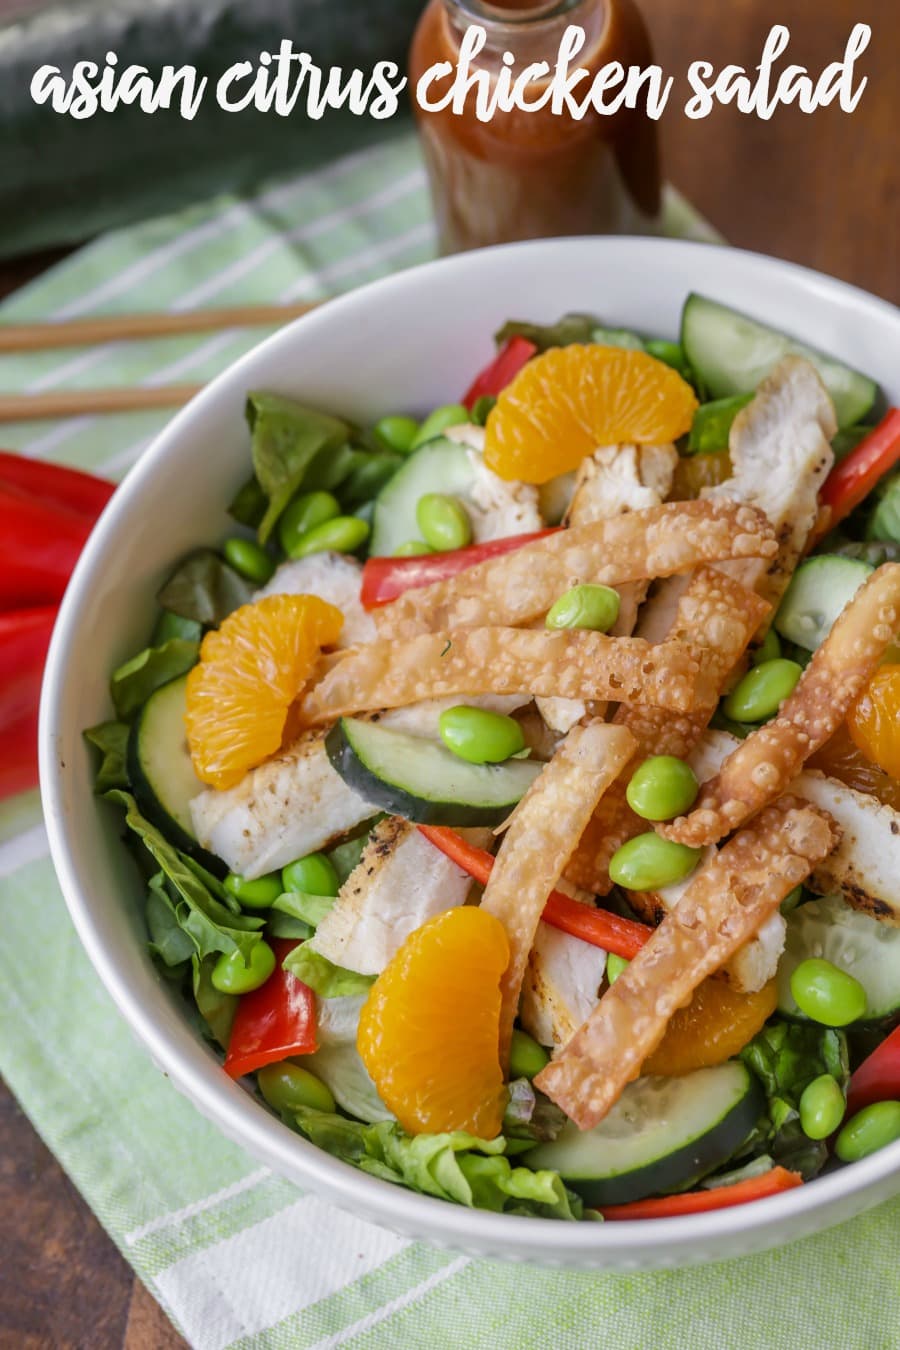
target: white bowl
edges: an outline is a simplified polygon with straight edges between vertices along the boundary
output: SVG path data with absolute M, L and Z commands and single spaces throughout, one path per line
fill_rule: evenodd
M 85 549 L 68 590 L 49 654 L 41 710 L 41 783 L 52 854 L 75 926 L 102 982 L 158 1067 L 223 1132 L 285 1177 L 404 1234 L 480 1254 L 568 1267 L 629 1269 L 677 1266 L 760 1250 L 832 1225 L 900 1191 L 900 1141 L 856 1165 L 774 1198 L 716 1213 L 648 1222 L 568 1224 L 468 1210 L 403 1190 L 340 1163 L 290 1131 L 226 1076 L 155 972 L 147 953 L 142 917 L 142 886 L 121 842 L 116 815 L 91 795 L 91 764 L 80 732 L 109 716 L 107 677 L 113 667 L 144 644 L 152 621 L 154 591 L 179 556 L 200 544 L 217 542 L 228 530 L 227 504 L 250 468 L 243 402 L 249 389 L 269 389 L 363 421 L 392 410 L 421 412 L 457 397 L 492 352 L 492 333 L 509 316 L 549 321 L 568 310 L 594 310 L 608 322 L 675 337 L 684 295 L 694 288 L 767 320 L 877 377 L 891 401 L 900 401 L 900 312 L 887 304 L 821 275 L 761 256 L 695 244 L 654 240 L 588 239 L 530 243 L 453 257 L 374 283 L 288 326 L 229 369 L 174 418 L 117 492 Z

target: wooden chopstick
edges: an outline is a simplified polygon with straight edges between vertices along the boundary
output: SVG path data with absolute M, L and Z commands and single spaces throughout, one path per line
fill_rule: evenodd
M 113 413 L 180 407 L 201 390 L 202 385 L 178 385 L 172 386 L 118 388 L 51 392 L 32 395 L 0 395 L 0 423 L 48 419 L 58 419 L 83 415 Z
M 102 316 L 66 321 L 18 325 L 0 325 L 0 354 L 53 349 L 72 345 L 92 345 L 119 340 L 160 337 L 230 328 L 276 326 L 301 316 L 324 302 L 312 301 L 293 304 L 244 306 L 218 309 L 202 309 L 179 313 L 146 313 Z

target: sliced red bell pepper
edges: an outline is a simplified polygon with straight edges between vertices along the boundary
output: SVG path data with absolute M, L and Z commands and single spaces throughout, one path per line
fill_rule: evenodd
M 829 509 L 827 528 L 832 528 L 849 515 L 864 499 L 884 475 L 900 461 L 900 409 L 892 408 L 878 425 L 830 473 L 820 493 L 821 504 Z
M 541 918 L 549 925 L 579 938 L 584 941 L 630 960 L 649 938 L 653 930 L 644 925 L 582 903 L 554 890 L 548 900 Z M 444 854 L 482 885 L 486 884 L 495 861 L 491 854 L 470 844 L 450 828 L 419 825 L 419 830 Z
M 488 559 L 508 553 L 556 532 L 556 528 L 508 537 L 447 552 L 408 557 L 370 557 L 364 565 L 361 589 L 361 602 L 368 611 L 385 605 L 410 589 L 418 589 L 449 578 Z
M 317 1050 L 315 1004 L 315 996 L 308 986 L 282 968 L 285 957 L 299 944 L 293 940 L 277 939 L 270 941 L 276 956 L 276 969 L 262 986 L 240 997 L 232 1026 L 224 1069 L 234 1080 L 271 1063 L 279 1062 L 291 1056 L 309 1054 Z
M 607 1221 L 678 1217 L 682 1215 L 707 1212 L 742 1204 L 761 1199 L 802 1185 L 802 1178 L 799 1174 L 778 1166 L 761 1176 L 709 1190 L 683 1193 L 670 1196 L 651 1198 L 612 1206 L 600 1207 L 599 1211 Z
M 847 1118 L 870 1104 L 881 1101 L 900 1100 L 900 1027 L 896 1027 L 859 1066 L 850 1079 L 847 1100 Z
M 51 607 L 0 612 L 0 799 L 36 786 L 38 779 L 37 740 L 38 712 L 42 674 L 47 650 L 58 609 Z
M 477 376 L 461 402 L 470 411 L 481 397 L 497 397 L 511 382 L 538 350 L 536 345 L 523 337 L 516 335 L 507 341 L 496 356 Z
M 44 504 L 60 506 L 96 520 L 115 491 L 116 485 L 93 475 L 68 467 L 34 459 L 20 454 L 0 450 L 0 484 L 14 487 L 37 498 Z
M 73 569 L 93 526 L 91 518 L 70 509 L 46 503 L 17 487 L 8 486 L 0 482 L 0 609 L 20 608 L 54 603 L 61 598 Z

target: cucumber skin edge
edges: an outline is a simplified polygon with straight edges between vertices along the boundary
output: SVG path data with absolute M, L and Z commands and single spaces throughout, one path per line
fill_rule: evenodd
M 218 878 L 225 878 L 228 870 L 222 860 L 205 849 L 162 807 L 147 780 L 140 763 L 138 748 L 140 729 L 146 703 L 138 713 L 130 729 L 126 752 L 126 770 L 132 794 L 142 815 L 162 833 L 170 845 L 190 856 Z
M 614 1205 L 687 1189 L 701 1180 L 729 1159 L 756 1127 L 766 1108 L 765 1093 L 758 1079 L 748 1068 L 749 1090 L 717 1124 L 713 1129 L 662 1159 L 618 1176 L 594 1180 L 570 1177 L 560 1172 L 565 1184 L 579 1195 L 588 1206 Z M 727 1150 L 708 1148 L 711 1138 L 720 1136 L 723 1129 L 732 1120 L 735 1128 Z M 693 1164 L 676 1176 L 672 1176 L 673 1164 L 680 1160 Z M 528 1165 L 528 1154 L 521 1160 Z
M 376 776 L 356 754 L 343 730 L 343 719 L 339 719 L 326 736 L 325 747 L 331 765 L 348 786 L 365 799 L 390 814 L 397 815 L 413 823 L 462 827 L 498 825 L 507 817 L 516 803 L 510 803 L 496 808 L 471 806 L 449 802 L 427 802 Z

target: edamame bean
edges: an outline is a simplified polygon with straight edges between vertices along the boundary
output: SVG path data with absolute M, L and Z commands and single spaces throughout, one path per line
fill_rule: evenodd
M 685 761 L 672 756 L 662 755 L 646 759 L 631 777 L 626 792 L 627 801 L 632 810 L 643 819 L 654 821 L 668 821 L 688 811 L 693 804 L 699 791 L 698 781 L 693 771 Z
M 423 539 L 434 551 L 449 551 L 465 547 L 471 542 L 472 534 L 471 522 L 465 508 L 458 498 L 447 494 L 427 493 L 418 500 L 415 517 Z
M 336 1110 L 335 1099 L 326 1084 L 307 1069 L 289 1060 L 265 1066 L 258 1071 L 257 1080 L 260 1091 L 267 1103 L 276 1111 L 288 1113 L 305 1107 L 333 1114 Z
M 781 644 L 777 633 L 774 628 L 770 628 L 761 644 L 752 653 L 751 660 L 753 667 L 781 657 Z
M 294 550 L 308 532 L 320 525 L 340 515 L 341 508 L 337 499 L 332 493 L 324 491 L 316 491 L 302 494 L 290 502 L 279 519 L 278 527 L 280 543 L 288 557 L 295 557 Z
M 327 897 L 337 897 L 340 887 L 340 881 L 336 870 L 330 859 L 322 853 L 315 853 L 303 857 L 286 866 L 282 871 L 280 879 L 281 891 L 303 893 Z
M 272 974 L 275 968 L 276 960 L 274 951 L 264 940 L 254 945 L 251 951 L 249 964 L 245 964 L 244 959 L 240 951 L 220 955 L 213 967 L 210 978 L 214 987 L 221 993 L 239 995 L 251 992 L 265 983 Z
M 859 1020 L 865 1015 L 867 1004 L 865 988 L 853 977 L 823 958 L 810 958 L 797 965 L 790 977 L 790 987 L 793 998 L 802 1012 L 812 1020 L 827 1026 L 842 1027 Z
M 802 668 L 798 663 L 781 658 L 776 658 L 757 665 L 748 672 L 723 702 L 724 715 L 734 721 L 746 723 L 761 722 L 775 714 L 781 704 L 791 693 L 802 675 Z
M 223 547 L 223 555 L 232 568 L 245 578 L 263 586 L 272 576 L 275 566 L 274 562 L 264 550 L 254 541 L 238 537 L 234 537 L 226 541 Z
M 510 1052 L 510 1061 L 509 1076 L 510 1080 L 521 1078 L 533 1079 L 549 1062 L 549 1054 L 536 1040 L 522 1030 L 515 1028 L 512 1033 Z
M 582 584 L 572 588 L 557 599 L 546 616 L 545 623 L 547 628 L 556 630 L 567 629 L 582 629 L 606 633 L 613 626 L 618 618 L 620 606 L 620 597 L 617 591 L 604 585 Z
M 783 916 L 790 914 L 801 902 L 803 898 L 804 890 L 802 883 L 791 890 L 781 903 L 780 907 L 780 911 Z
M 408 416 L 398 415 L 390 415 L 382 418 L 376 423 L 373 429 L 374 436 L 386 449 L 404 454 L 410 453 L 419 430 L 419 425 L 416 420 Z
M 469 422 L 469 411 L 460 404 L 442 405 L 427 416 L 419 427 L 410 449 L 414 450 L 426 442 L 439 436 L 451 426 L 463 424 Z
M 279 873 L 268 874 L 252 880 L 247 880 L 239 874 L 229 873 L 224 882 L 226 890 L 237 899 L 246 909 L 268 909 L 282 893 L 281 877 Z
M 833 1076 L 827 1073 L 821 1075 L 808 1084 L 801 1096 L 799 1104 L 800 1123 L 805 1135 L 814 1140 L 821 1140 L 827 1138 L 840 1126 L 845 1110 L 845 1099 L 840 1086 Z
M 352 553 L 362 546 L 369 536 L 370 526 L 367 521 L 354 516 L 336 516 L 307 531 L 296 543 L 289 554 L 292 559 L 298 559 L 323 551 L 332 551 L 342 553 Z
M 431 554 L 436 550 L 422 540 L 409 540 L 397 547 L 394 551 L 393 556 L 398 557 L 402 557 L 421 556 Z
M 847 1163 L 858 1161 L 900 1138 L 900 1101 L 884 1101 L 871 1104 L 858 1112 L 843 1126 L 835 1143 L 835 1153 L 840 1160 Z
M 606 972 L 608 983 L 611 986 L 631 963 L 628 960 L 614 953 L 607 955 Z
M 502 762 L 524 749 L 525 741 L 521 726 L 511 717 L 466 705 L 457 705 L 441 713 L 439 719 L 439 733 L 444 744 L 455 754 L 471 763 L 480 764 Z
M 686 878 L 696 867 L 702 851 L 665 839 L 651 831 L 632 838 L 616 851 L 609 863 L 609 875 L 614 883 L 628 890 L 657 890 Z

